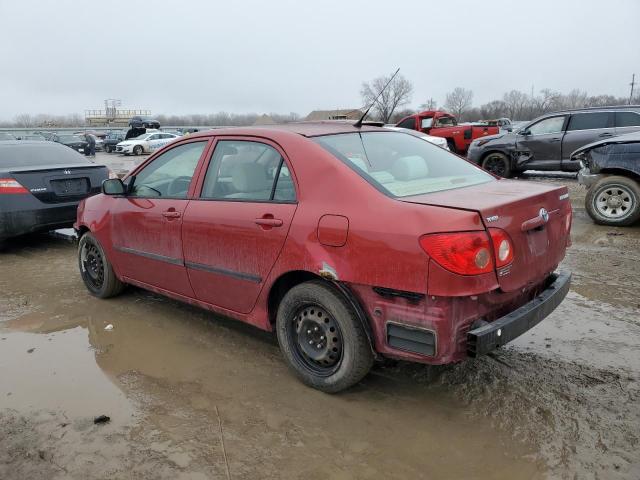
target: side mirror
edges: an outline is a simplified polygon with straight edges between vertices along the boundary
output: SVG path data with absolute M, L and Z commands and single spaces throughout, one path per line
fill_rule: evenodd
M 122 181 L 118 178 L 114 179 L 107 179 L 103 181 L 102 186 L 102 193 L 106 195 L 124 195 L 126 191 L 126 188 Z
M 532 134 L 531 133 L 530 130 L 526 129 L 519 131 L 518 133 L 524 136 L 528 136 Z

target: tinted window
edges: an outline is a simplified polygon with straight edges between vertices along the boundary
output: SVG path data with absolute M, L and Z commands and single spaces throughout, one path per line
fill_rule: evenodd
M 561 132 L 566 117 L 562 116 L 544 119 L 540 121 L 533 125 L 528 128 L 529 132 L 533 135 L 537 135 L 555 133 Z
M 287 200 L 286 183 L 290 179 L 289 172 L 280 153 L 271 146 L 258 142 L 229 140 L 231 141 L 218 141 L 206 175 L 201 196 L 202 198 L 259 201 L 268 201 L 272 199 L 273 189 L 275 179 L 278 174 L 278 183 L 282 182 L 278 200 Z
M 92 163 L 85 157 L 79 154 L 74 150 L 65 146 L 55 143 L 43 142 L 40 144 L 24 144 L 20 145 L 10 144 L 0 144 L 0 167 L 17 166 L 35 166 L 58 165 L 62 164 L 69 165 L 79 164 L 84 165 Z
M 572 115 L 567 129 L 568 131 L 577 130 L 599 129 L 608 128 L 610 125 L 609 119 L 610 115 L 608 112 L 596 112 L 592 113 L 585 113 Z
M 397 125 L 399 127 L 403 128 L 414 129 L 415 127 L 415 118 L 411 117 L 404 120 Z
M 615 117 L 616 115 L 616 127 L 621 127 L 640 126 L 640 115 L 634 112 L 616 112 Z
M 339 159 L 349 165 L 363 177 L 382 191 L 393 196 L 402 197 L 458 188 L 494 181 L 492 176 L 457 156 L 443 149 L 410 134 L 397 132 L 366 132 L 323 136 L 313 139 Z
M 190 143 L 178 146 L 160 155 L 136 175 L 131 196 L 152 197 L 186 198 L 189 186 L 200 157 L 207 143 L 207 141 Z

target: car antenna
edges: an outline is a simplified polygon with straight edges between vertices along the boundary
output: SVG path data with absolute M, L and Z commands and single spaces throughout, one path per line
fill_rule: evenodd
M 399 72 L 400 68 L 398 68 L 389 80 L 385 85 L 380 91 L 374 100 L 361 117 L 354 125 L 354 127 L 359 128 L 361 128 L 364 120 L 368 114 L 370 110 L 377 101 L 380 96 Z

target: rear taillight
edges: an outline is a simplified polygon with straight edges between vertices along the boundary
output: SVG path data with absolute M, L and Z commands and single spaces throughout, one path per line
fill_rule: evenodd
M 27 189 L 25 188 L 19 183 L 15 179 L 7 178 L 0 178 L 0 194 L 22 194 L 29 193 Z
M 432 234 L 421 236 L 419 242 L 424 251 L 437 263 L 449 271 L 463 275 L 476 275 L 491 272 L 494 267 L 489 240 L 486 232 L 461 232 L 457 233 Z
M 513 261 L 514 253 L 513 243 L 506 232 L 497 228 L 490 228 L 489 233 L 492 240 L 494 253 L 495 257 L 496 267 L 499 268 L 503 267 L 509 264 Z

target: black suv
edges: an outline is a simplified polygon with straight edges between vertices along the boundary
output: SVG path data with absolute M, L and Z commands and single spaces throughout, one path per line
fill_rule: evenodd
M 114 152 L 117 144 L 125 140 L 125 134 L 121 132 L 111 132 L 106 135 L 103 141 L 103 147 L 105 152 L 108 153 Z
M 595 107 L 550 113 L 532 120 L 512 133 L 502 133 L 497 135 L 487 136 L 474 140 L 471 144 L 467 155 L 470 160 L 498 176 L 509 177 L 525 170 L 551 170 L 576 171 L 580 169 L 580 163 L 571 159 L 571 153 L 587 144 L 610 137 L 640 131 L 640 105 L 629 106 Z

